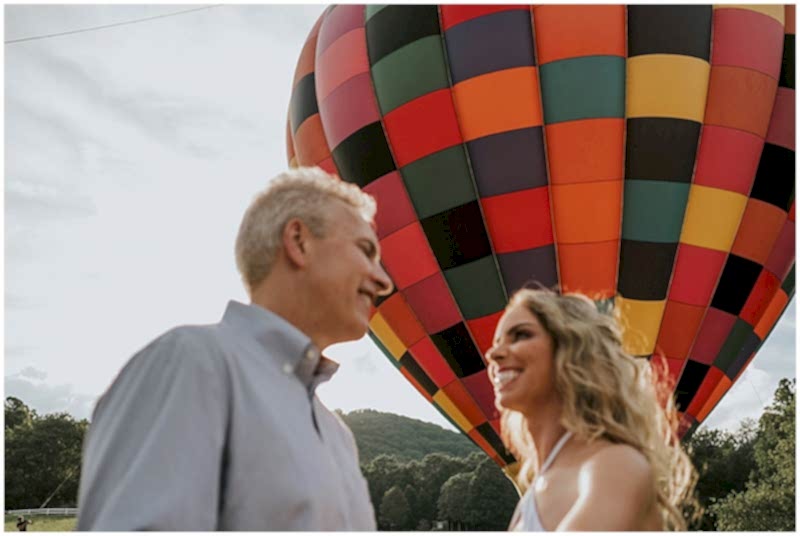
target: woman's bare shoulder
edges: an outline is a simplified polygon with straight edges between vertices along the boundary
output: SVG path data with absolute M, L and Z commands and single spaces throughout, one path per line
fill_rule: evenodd
M 606 476 L 613 476 L 618 473 L 628 479 L 642 479 L 649 482 L 653 475 L 651 464 L 647 458 L 641 451 L 630 445 L 610 442 L 604 440 L 596 442 L 598 443 L 581 463 L 581 471 L 598 472 Z
M 646 457 L 636 449 L 631 446 L 606 442 L 593 442 L 579 465 L 578 482 L 578 500 L 559 526 L 565 530 L 641 530 L 643 520 L 653 508 L 655 496 L 655 485 L 653 471 Z

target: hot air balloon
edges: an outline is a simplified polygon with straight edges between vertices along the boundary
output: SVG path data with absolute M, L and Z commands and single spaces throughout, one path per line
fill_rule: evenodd
M 370 323 L 370 335 L 394 365 L 422 395 L 501 466 L 514 462 L 499 440 L 499 421 L 483 357 L 509 295 L 531 283 L 588 294 L 601 306 L 613 304 L 622 315 L 628 352 L 667 364 L 681 413 L 681 434 L 691 433 L 709 414 L 747 366 L 794 295 L 794 6 L 711 6 L 342 5 L 329 7 L 315 24 L 301 52 L 294 77 L 286 135 L 290 166 L 316 165 L 364 188 L 378 199 L 377 229 L 384 264 L 397 289 L 377 305 Z

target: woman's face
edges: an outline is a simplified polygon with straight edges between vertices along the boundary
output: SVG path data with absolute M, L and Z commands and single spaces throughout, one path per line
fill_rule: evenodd
M 489 364 L 489 375 L 494 387 L 496 406 L 500 409 L 506 409 L 528 414 L 535 408 L 556 399 L 553 349 L 554 345 L 553 340 L 534 315 L 523 305 L 515 305 L 507 310 L 501 318 L 496 329 L 493 347 L 486 354 Z

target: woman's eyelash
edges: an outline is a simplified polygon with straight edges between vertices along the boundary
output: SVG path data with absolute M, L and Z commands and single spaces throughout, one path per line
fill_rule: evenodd
M 521 337 L 519 336 L 523 336 L 526 338 L 532 336 L 530 335 L 532 334 L 527 331 L 515 331 L 512 335 L 512 339 L 516 341 Z

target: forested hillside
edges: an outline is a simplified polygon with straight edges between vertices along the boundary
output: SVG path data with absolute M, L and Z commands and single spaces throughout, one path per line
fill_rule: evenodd
M 438 453 L 456 457 L 464 457 L 480 450 L 463 434 L 443 429 L 438 425 L 398 415 L 371 410 L 358 410 L 347 414 L 339 413 L 353 432 L 359 449 L 361 463 L 367 463 L 382 454 L 391 455 L 402 461 L 421 459 L 427 454 Z

